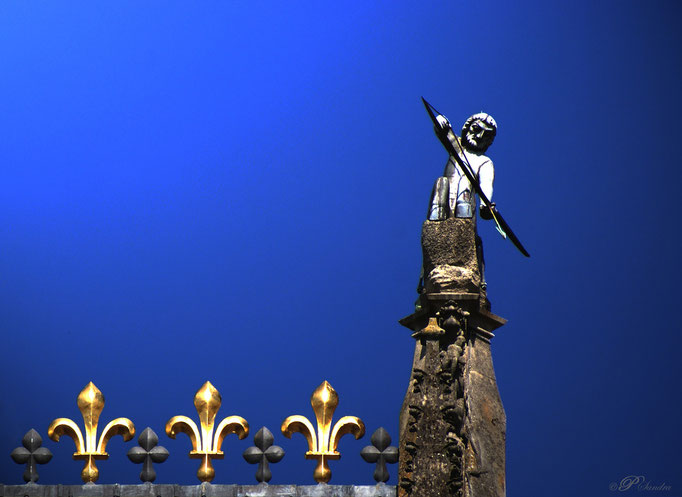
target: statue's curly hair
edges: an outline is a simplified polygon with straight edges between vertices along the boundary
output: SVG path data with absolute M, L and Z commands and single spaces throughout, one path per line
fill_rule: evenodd
M 496 121 L 488 113 L 480 112 L 469 117 L 465 122 L 462 128 L 462 133 L 465 133 L 466 129 L 476 120 L 480 120 L 493 129 L 493 133 L 492 138 L 496 137 L 497 127 Z

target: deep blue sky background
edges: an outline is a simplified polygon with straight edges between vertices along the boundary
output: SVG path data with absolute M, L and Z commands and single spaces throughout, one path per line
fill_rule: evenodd
M 40 469 L 40 483 L 79 483 L 82 462 L 72 461 L 73 441 L 51 442 L 45 433 L 52 418 L 67 416 L 82 424 L 75 396 L 92 379 L 107 397 L 101 425 L 120 415 L 155 430 L 172 457 L 157 469 L 159 483 L 194 484 L 198 462 L 187 458 L 190 444 L 184 435 L 170 441 L 163 431 L 166 420 L 180 413 L 196 418 L 191 399 L 203 382 L 210 379 L 224 397 L 218 419 L 235 413 L 246 418 L 254 431 L 266 424 L 288 455 L 273 470 L 273 483 L 314 483 L 303 436 L 285 440 L 277 427 L 290 414 L 313 416 L 308 400 L 313 389 L 327 378 L 342 400 L 335 416 L 357 415 L 367 423 L 365 439 L 342 438 L 342 459 L 332 465 L 334 483 L 372 484 L 372 469 L 358 454 L 376 428 L 384 425 L 397 443 L 398 415 L 409 377 L 414 342 L 396 320 L 411 312 L 421 260 L 419 238 L 430 189 L 446 160 L 419 99 L 422 94 L 457 124 L 483 109 L 499 122 L 498 139 L 489 151 L 497 172 L 494 200 L 533 256 L 527 261 L 487 223 L 482 226 L 492 310 L 510 320 L 493 341 L 495 368 L 508 419 L 507 474 L 508 496 L 604 496 L 610 483 L 635 473 L 682 496 L 679 291 L 679 119 L 682 109 L 682 40 L 678 1 L 571 2 L 151 2 L 3 2 L 0 6 L 0 323 L 1 336 L 0 483 L 18 484 L 23 470 L 7 457 L 30 427 L 38 429 L 55 458 Z M 216 462 L 216 483 L 251 483 L 255 469 L 240 458 L 253 439 L 225 439 L 226 460 Z M 118 436 L 109 443 L 110 460 L 99 463 L 102 483 L 136 483 L 141 468 L 126 460 L 127 445 Z

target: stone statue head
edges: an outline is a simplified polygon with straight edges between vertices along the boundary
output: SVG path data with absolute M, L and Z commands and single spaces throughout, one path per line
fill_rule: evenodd
M 497 127 L 495 120 L 489 114 L 483 113 L 477 113 L 467 119 L 462 128 L 462 143 L 467 150 L 478 153 L 484 153 L 492 143 L 496 135 Z

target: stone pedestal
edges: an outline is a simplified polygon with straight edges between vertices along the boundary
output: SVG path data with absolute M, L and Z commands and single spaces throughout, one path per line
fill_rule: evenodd
M 479 293 L 481 284 L 481 272 L 477 245 L 476 222 L 475 218 L 452 218 L 442 221 L 426 221 L 423 226 L 422 235 L 423 269 L 425 295 L 448 292 L 463 293 Z
M 505 495 L 505 441 L 506 419 L 496 384 L 490 350 L 492 331 L 506 323 L 504 319 L 489 312 L 489 305 L 481 288 L 481 266 L 474 219 L 453 219 L 441 221 L 425 221 L 422 235 L 422 244 L 424 256 L 424 289 L 416 312 L 399 322 L 412 330 L 416 342 L 412 373 L 400 416 L 400 450 L 398 496 L 432 497 L 441 496 L 474 497 L 500 497 Z

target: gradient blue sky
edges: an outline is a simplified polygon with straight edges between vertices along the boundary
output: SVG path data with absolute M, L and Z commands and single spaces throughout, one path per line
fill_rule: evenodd
M 680 263 L 678 118 L 682 110 L 682 39 L 678 1 L 466 2 L 452 0 L 417 2 L 3 2 L 0 6 L 0 331 L 2 338 L 0 426 L 0 483 L 20 484 L 22 469 L 7 457 L 29 427 L 39 430 L 55 458 L 40 470 L 40 483 L 78 484 L 82 462 L 72 461 L 73 442 L 47 440 L 47 425 L 58 416 L 82 422 L 75 403 L 78 392 L 91 379 L 107 397 L 102 422 L 127 415 L 139 430 L 151 425 L 172 455 L 158 470 L 158 483 L 194 484 L 198 462 L 188 459 L 189 439 L 169 440 L 163 432 L 166 420 L 180 413 L 196 418 L 191 398 L 204 381 L 210 380 L 224 396 L 219 418 L 236 413 L 246 418 L 254 431 L 268 425 L 288 454 L 273 470 L 273 483 L 311 484 L 314 462 L 303 460 L 304 438 L 284 439 L 277 427 L 290 413 L 312 416 L 309 394 L 325 378 L 337 389 L 341 400 L 336 416 L 358 415 L 369 432 L 360 442 L 346 436 L 339 445 L 344 457 L 333 465 L 333 483 L 372 484 L 372 469 L 358 454 L 376 428 L 384 425 L 397 443 L 399 411 L 408 382 L 414 342 L 396 320 L 411 312 L 421 260 L 419 239 L 430 190 L 446 159 L 419 99 L 422 94 L 455 123 L 482 109 L 494 115 L 500 128 L 489 154 L 497 164 L 494 200 L 533 256 L 526 260 L 487 223 L 481 225 L 493 311 L 510 320 L 493 341 L 495 369 L 508 420 L 507 472 L 508 496 L 609 496 L 608 484 L 633 473 L 673 487 L 666 495 L 682 495 L 679 292 Z M 240 455 L 253 441 L 225 440 L 226 459 L 216 462 L 216 483 L 251 483 L 255 470 Z M 102 483 L 137 483 L 140 467 L 126 460 L 127 445 L 117 436 L 109 445 L 110 460 L 99 463 Z

